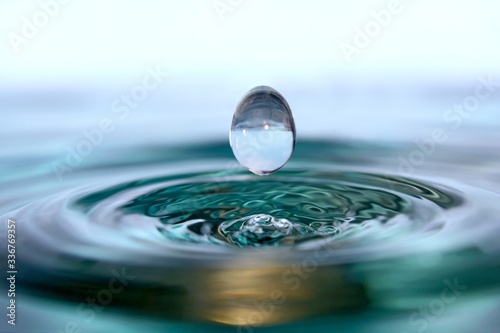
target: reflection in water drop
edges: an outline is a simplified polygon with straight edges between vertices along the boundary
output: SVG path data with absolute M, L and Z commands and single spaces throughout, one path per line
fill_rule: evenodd
M 272 88 L 265 86 L 259 86 L 249 91 L 238 105 L 233 118 L 230 134 L 230 143 L 236 158 L 246 168 L 258 175 L 269 175 L 280 169 L 289 159 L 295 147 L 296 134 L 294 120 L 290 107 L 282 95 Z

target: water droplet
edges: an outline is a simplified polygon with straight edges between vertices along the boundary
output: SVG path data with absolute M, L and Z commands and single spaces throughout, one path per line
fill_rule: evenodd
M 239 163 L 257 175 L 269 175 L 282 168 L 289 159 L 295 147 L 296 135 L 294 119 L 290 107 L 282 95 L 273 88 L 266 86 L 258 86 L 249 91 L 238 104 L 232 122 L 230 134 L 230 142 L 233 152 Z

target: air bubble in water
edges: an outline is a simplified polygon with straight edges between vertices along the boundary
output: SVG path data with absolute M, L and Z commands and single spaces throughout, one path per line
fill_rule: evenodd
M 251 245 L 255 246 L 268 245 L 277 245 L 281 239 L 291 235 L 294 231 L 294 227 L 292 223 L 285 219 L 278 219 L 266 214 L 260 214 L 246 217 L 223 224 L 219 227 L 222 234 L 232 243 L 240 246 Z
M 239 163 L 257 175 L 269 175 L 280 169 L 289 159 L 295 147 L 296 137 L 295 125 L 293 115 L 287 102 L 281 94 L 271 87 L 265 86 L 258 86 L 249 91 L 239 103 L 234 114 L 230 134 L 230 142 L 233 152 Z

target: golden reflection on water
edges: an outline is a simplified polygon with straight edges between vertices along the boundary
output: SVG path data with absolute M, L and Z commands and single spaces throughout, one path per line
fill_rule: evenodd
M 254 327 L 279 324 L 315 315 L 359 309 L 368 304 L 368 300 L 363 287 L 347 278 L 343 267 L 322 267 L 296 265 L 283 266 L 283 264 L 267 262 L 264 266 L 261 261 L 258 267 L 252 264 L 244 265 L 245 261 L 240 261 L 232 267 L 206 271 L 203 279 L 198 279 L 198 284 L 193 291 L 195 313 L 198 319 L 239 326 L 250 326 Z

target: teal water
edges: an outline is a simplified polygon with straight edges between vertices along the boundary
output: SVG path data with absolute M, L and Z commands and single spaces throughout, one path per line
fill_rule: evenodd
M 298 142 L 294 157 L 281 171 L 265 178 L 254 175 L 237 165 L 227 141 L 171 147 L 151 145 L 138 150 L 125 147 L 104 158 L 90 160 L 62 182 L 53 182 L 53 169 L 15 170 L 15 163 L 2 167 L 10 176 L 2 179 L 3 195 L 1 219 L 13 218 L 18 224 L 18 249 L 19 327 L 29 330 L 41 326 L 47 331 L 62 332 L 72 324 L 86 332 L 159 330 L 176 331 L 266 332 L 273 331 L 302 332 L 308 330 L 358 332 L 442 332 L 444 327 L 453 327 L 455 332 L 494 332 L 498 326 L 498 291 L 500 286 L 498 202 L 499 196 L 495 191 L 495 157 L 477 148 L 468 161 L 463 158 L 463 149 L 450 147 L 420 168 L 416 175 L 398 173 L 394 159 L 412 146 L 303 140 Z M 482 165 L 480 177 L 469 176 Z

